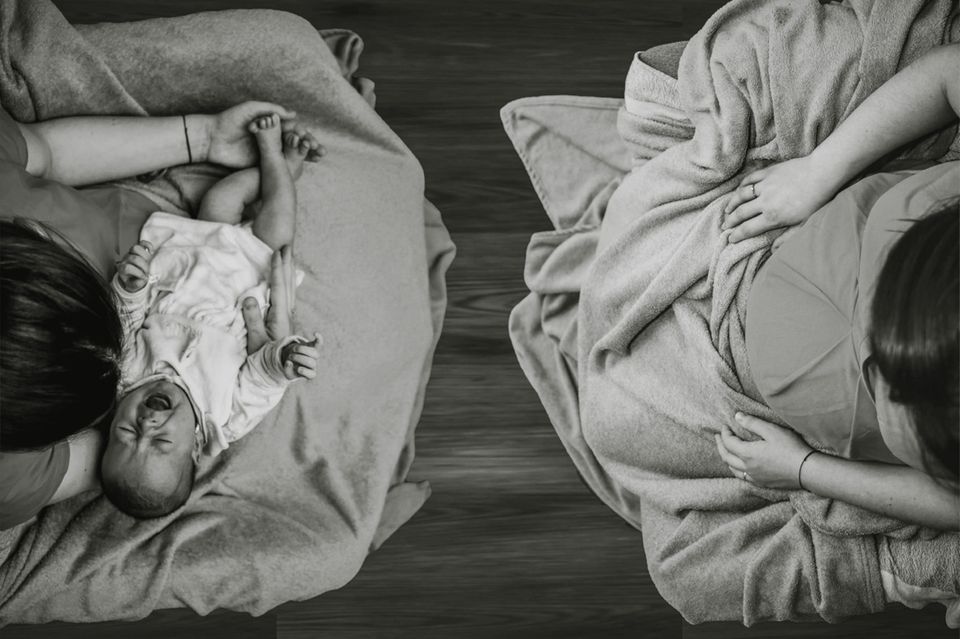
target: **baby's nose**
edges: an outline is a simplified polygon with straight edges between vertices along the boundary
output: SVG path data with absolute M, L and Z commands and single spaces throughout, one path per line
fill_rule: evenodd
M 138 424 L 141 428 L 150 428 L 156 426 L 160 421 L 160 416 L 154 411 L 147 409 L 142 409 L 138 414 L 137 418 Z

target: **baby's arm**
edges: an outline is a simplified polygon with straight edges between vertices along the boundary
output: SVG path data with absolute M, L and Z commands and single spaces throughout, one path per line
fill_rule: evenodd
M 736 476 L 766 487 L 789 489 L 804 489 L 824 497 L 836 499 L 903 521 L 942 530 L 960 530 L 960 498 L 955 491 L 940 484 L 928 475 L 910 467 L 845 459 L 815 451 L 794 432 L 751 416 L 738 415 L 738 424 L 761 438 L 752 442 L 741 439 L 725 425 L 716 442 L 721 456 Z
M 319 342 L 319 335 L 311 342 L 306 342 L 302 338 L 294 336 L 270 342 L 248 356 L 240 371 L 234 394 L 231 415 L 222 431 L 228 443 L 238 440 L 251 430 L 280 402 L 287 387 L 295 380 L 313 378 L 319 353 L 316 349 Z
M 150 265 L 153 255 L 153 247 L 148 241 L 141 241 L 132 247 L 123 259 L 117 264 L 117 272 L 112 282 L 112 288 L 118 299 L 120 304 L 119 312 L 125 339 L 136 332 L 144 322 L 148 297 L 148 286 Z

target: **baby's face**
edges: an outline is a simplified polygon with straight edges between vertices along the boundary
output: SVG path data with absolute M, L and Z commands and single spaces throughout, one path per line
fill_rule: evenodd
M 164 380 L 158 380 L 139 387 L 122 398 L 110 427 L 107 446 L 102 463 L 103 473 L 112 475 L 121 474 L 137 483 L 144 483 L 161 492 L 172 492 L 178 484 L 185 460 L 191 456 L 194 446 L 196 421 L 189 398 L 179 386 Z

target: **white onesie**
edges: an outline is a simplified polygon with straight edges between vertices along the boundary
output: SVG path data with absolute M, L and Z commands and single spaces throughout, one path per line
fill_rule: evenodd
M 255 296 L 262 310 L 266 307 L 267 283 L 272 250 L 245 227 L 198 220 L 157 212 L 148 219 L 139 236 L 154 247 L 148 284 L 134 294 L 124 290 L 115 276 L 112 287 L 120 299 L 125 342 L 122 370 L 121 394 L 126 394 L 145 383 L 164 377 L 181 387 L 191 399 L 198 422 L 198 431 L 205 454 L 215 455 L 252 430 L 279 401 L 290 382 L 284 377 L 279 352 L 287 343 L 303 339 L 296 336 L 270 342 L 248 357 L 246 350 L 246 331 L 240 308 L 243 298 Z

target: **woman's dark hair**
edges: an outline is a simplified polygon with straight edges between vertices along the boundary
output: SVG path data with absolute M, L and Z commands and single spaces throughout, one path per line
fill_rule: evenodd
M 881 270 L 871 308 L 871 339 L 874 362 L 890 387 L 890 400 L 904 405 L 913 422 L 925 466 L 930 474 L 958 483 L 958 461 L 960 457 L 958 398 L 960 359 L 958 352 L 958 307 L 960 303 L 960 234 L 958 201 L 952 200 L 937 207 L 936 211 L 912 225 L 893 246 Z
M 99 423 L 108 416 L 116 398 L 123 336 L 116 303 L 104 278 L 65 240 L 59 243 L 54 238 L 55 232 L 35 222 L 0 220 L 0 412 L 0 452 L 43 448 Z

